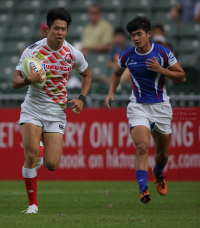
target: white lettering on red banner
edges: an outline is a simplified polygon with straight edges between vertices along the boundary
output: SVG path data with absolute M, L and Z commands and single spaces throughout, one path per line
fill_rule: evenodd
M 63 146 L 63 153 L 57 171 L 50 173 L 43 168 L 38 171 L 38 176 L 40 179 L 55 180 L 59 179 L 66 180 L 135 180 L 135 171 L 136 149 L 130 134 L 130 130 L 126 118 L 126 108 L 113 109 L 109 112 L 105 109 L 89 109 L 85 108 L 78 116 L 73 115 L 70 109 L 67 112 L 68 119 L 65 131 Z M 196 116 L 200 116 L 200 108 L 182 110 L 184 108 L 178 109 L 174 108 L 174 120 L 172 123 L 172 131 L 168 162 L 165 168 L 166 175 L 168 180 L 200 180 L 200 154 L 199 150 L 200 146 L 200 123 Z M 0 167 L 0 173 L 4 173 L 1 179 L 21 179 L 21 166 L 23 165 L 24 157 L 20 126 L 15 123 L 19 119 L 20 109 L 1 109 L 0 136 L 0 150 L 1 160 L 9 161 L 9 166 L 4 162 Z M 150 148 L 148 158 L 148 163 L 149 169 L 155 165 L 154 153 L 155 154 L 153 137 L 150 137 Z M 151 174 L 149 178 L 151 181 Z

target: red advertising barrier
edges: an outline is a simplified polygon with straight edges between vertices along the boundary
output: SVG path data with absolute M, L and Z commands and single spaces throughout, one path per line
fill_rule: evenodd
M 39 179 L 46 180 L 135 180 L 135 149 L 130 135 L 126 117 L 126 108 L 117 108 L 113 109 L 109 112 L 103 108 L 85 108 L 80 115 L 76 116 L 69 110 L 67 111 L 68 121 L 64 137 L 63 154 L 58 168 L 55 172 L 51 172 L 42 167 L 38 172 Z M 200 118 L 200 107 L 178 107 L 173 109 L 172 135 L 168 163 L 164 170 L 168 180 L 200 180 Z M 0 109 L 0 156 L 1 160 L 0 171 L 0 179 L 21 179 L 21 171 L 23 163 L 23 148 L 19 125 L 15 124 L 19 117 L 20 113 L 20 109 Z M 149 169 L 154 165 L 154 144 L 151 137 L 151 144 L 148 158 L 149 160 Z M 148 180 L 152 180 L 151 174 Z

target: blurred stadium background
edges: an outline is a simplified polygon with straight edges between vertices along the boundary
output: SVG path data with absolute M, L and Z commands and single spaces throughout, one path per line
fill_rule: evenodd
M 125 28 L 126 24 L 136 15 L 146 15 L 152 22 L 152 27 L 156 24 L 163 24 L 167 38 L 172 46 L 178 60 L 186 72 L 187 80 L 185 84 L 172 83 L 167 86 L 168 93 L 171 98 L 171 102 L 173 106 L 200 106 L 200 67 L 199 63 L 200 57 L 200 43 L 199 39 L 200 35 L 200 23 L 186 24 L 181 28 L 178 21 L 171 21 L 169 16 L 170 8 L 179 1 L 173 0 L 166 1 L 162 0 L 140 0 L 136 1 L 126 0 L 103 0 L 99 1 L 95 0 L 25 0 L 0 0 L 0 67 L 1 71 L 0 80 L 0 107 L 20 107 L 25 95 L 27 89 L 14 90 L 11 86 L 11 82 L 14 69 L 17 64 L 22 51 L 26 47 L 31 44 L 40 39 L 38 32 L 38 26 L 40 22 L 45 20 L 46 12 L 53 7 L 65 7 L 70 13 L 72 17 L 72 24 L 69 28 L 69 31 L 66 40 L 73 45 L 79 42 L 84 26 L 88 24 L 87 9 L 92 4 L 98 3 L 102 10 L 103 17 L 111 23 L 114 28 L 121 27 Z M 101 54 L 90 54 L 85 57 L 91 67 L 93 74 L 93 84 L 87 102 L 87 106 L 94 107 L 103 106 L 103 101 L 108 91 L 108 85 L 95 79 L 100 75 L 111 75 L 112 70 L 105 65 L 110 54 L 99 53 Z M 119 107 L 124 107 L 127 105 L 129 96 L 131 92 L 131 87 L 130 83 L 124 83 L 116 93 L 115 101 L 112 106 Z M 69 89 L 70 98 L 79 93 L 79 89 Z M 130 39 L 127 33 L 127 39 Z

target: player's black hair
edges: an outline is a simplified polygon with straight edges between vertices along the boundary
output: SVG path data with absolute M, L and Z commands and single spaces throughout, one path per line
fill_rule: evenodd
M 126 35 L 124 29 L 122 28 L 116 28 L 114 32 L 114 35 L 120 34 L 125 36 Z
M 138 16 L 136 17 L 131 21 L 127 24 L 126 29 L 129 33 L 133 33 L 132 32 L 137 30 L 140 29 L 144 30 L 146 33 L 150 31 L 151 31 L 151 23 L 149 19 L 147 17 L 143 16 Z
M 58 7 L 60 8 L 53 8 L 49 10 L 47 16 L 46 15 L 47 24 L 49 28 L 51 27 L 55 20 L 59 19 L 67 22 L 68 28 L 69 26 L 70 25 L 72 21 L 71 16 L 63 7 Z

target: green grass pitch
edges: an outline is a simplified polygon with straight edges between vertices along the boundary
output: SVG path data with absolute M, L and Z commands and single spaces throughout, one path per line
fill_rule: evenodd
M 17 227 L 24 228 L 31 228 L 35 227 L 40 228 L 88 228 L 92 227 L 105 228 L 109 227 L 114 228 L 138 228 L 195 228 L 200 227 L 200 182 L 168 182 L 169 192 L 167 196 L 161 196 L 156 192 L 154 182 L 149 182 L 149 187 L 152 197 L 151 203 L 145 205 L 139 201 L 139 190 L 136 182 L 59 182 L 61 181 L 52 182 L 40 181 L 38 185 L 39 214 L 22 214 L 21 211 L 27 209 L 27 199 L 23 181 L 0 181 L 0 228 L 13 228 Z

